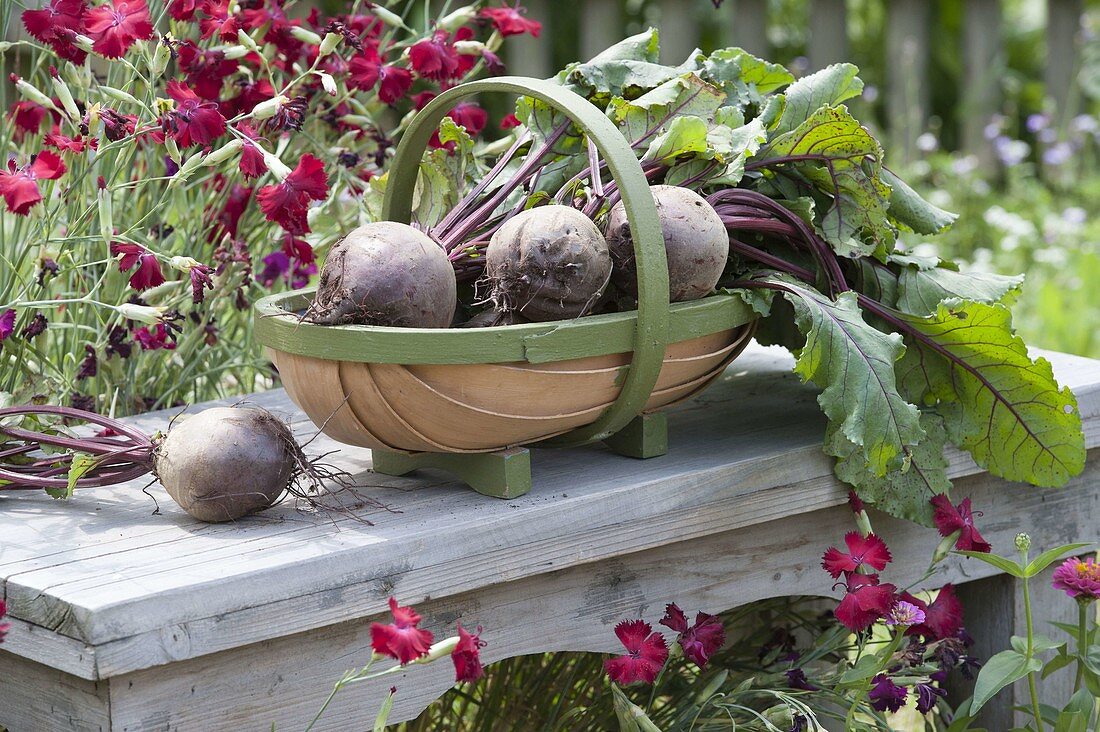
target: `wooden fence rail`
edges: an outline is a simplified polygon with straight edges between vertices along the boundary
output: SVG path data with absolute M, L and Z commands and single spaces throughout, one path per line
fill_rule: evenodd
M 943 81 L 931 78 L 931 51 L 935 29 L 937 0 L 885 0 L 885 28 L 881 38 L 885 62 L 882 96 L 885 126 L 897 155 L 912 157 L 918 135 L 927 130 L 932 86 Z M 983 132 L 990 118 L 1000 110 L 1002 81 L 1006 70 L 1002 0 L 954 0 L 962 4 L 964 20 L 959 52 L 962 63 L 959 96 L 959 147 L 991 163 L 992 149 Z M 682 60 L 694 48 L 721 45 L 736 45 L 764 58 L 774 55 L 768 32 L 772 18 L 768 0 L 727 0 L 716 10 L 709 0 L 649 0 L 643 20 L 660 28 L 664 61 Z M 515 73 L 544 77 L 574 58 L 588 58 L 629 33 L 624 4 L 619 0 L 585 0 L 576 4 L 581 21 L 574 23 L 555 0 L 524 0 L 530 17 L 542 21 L 548 32 L 541 40 L 511 38 L 509 60 Z M 1075 80 L 1081 57 L 1083 0 L 1045 0 L 1046 30 L 1045 89 L 1051 109 L 1068 119 L 1078 101 Z M 851 58 L 849 38 L 850 15 L 847 0 L 809 0 L 806 54 L 809 71 Z M 575 43 L 548 42 L 548 36 L 575 36 Z M 574 51 L 574 57 L 561 53 L 562 45 Z

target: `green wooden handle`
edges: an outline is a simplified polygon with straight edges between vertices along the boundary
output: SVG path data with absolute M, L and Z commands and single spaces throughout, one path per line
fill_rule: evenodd
M 421 110 L 411 122 L 398 145 L 389 175 L 383 206 L 383 219 L 410 224 L 413 195 L 422 156 L 432 135 L 445 115 L 461 99 L 484 92 L 507 92 L 535 98 L 553 106 L 572 120 L 596 144 L 617 184 L 627 214 L 633 240 L 638 282 L 638 309 L 631 367 L 616 401 L 594 422 L 550 442 L 560 445 L 573 445 L 603 439 L 617 432 L 642 410 L 655 385 L 662 366 L 668 336 L 669 298 L 667 264 L 661 227 L 648 183 L 634 152 L 618 129 L 601 111 L 578 94 L 549 81 L 523 77 L 500 77 L 461 84 L 440 94 Z

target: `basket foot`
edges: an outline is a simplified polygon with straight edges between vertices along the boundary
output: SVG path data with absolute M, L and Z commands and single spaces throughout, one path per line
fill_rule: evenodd
M 507 499 L 516 498 L 530 491 L 532 484 L 531 476 L 530 453 L 528 449 L 519 447 L 488 453 L 435 453 L 427 452 L 411 453 L 372 449 L 374 471 L 386 475 L 401 476 L 421 468 L 435 468 L 452 473 L 476 491 L 484 495 Z
M 636 417 L 617 433 L 605 439 L 604 443 L 614 452 L 620 455 L 641 459 L 645 459 L 665 455 L 668 451 L 667 428 L 667 417 L 663 412 L 641 414 Z

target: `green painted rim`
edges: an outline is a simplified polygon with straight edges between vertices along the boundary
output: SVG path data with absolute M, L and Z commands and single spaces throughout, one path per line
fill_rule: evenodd
M 591 424 L 578 429 L 556 442 L 560 444 L 576 444 L 601 439 L 617 432 L 642 410 L 654 387 L 661 369 L 668 335 L 669 305 L 668 273 L 662 231 L 648 183 L 635 154 L 619 130 L 604 113 L 579 95 L 551 81 L 522 77 L 500 77 L 461 84 L 440 94 L 416 115 L 403 135 L 395 153 L 383 202 L 382 218 L 410 224 L 413 197 L 421 159 L 433 134 L 444 116 L 462 99 L 485 92 L 504 92 L 535 98 L 554 107 L 571 119 L 597 147 L 617 184 L 628 218 L 633 240 L 638 282 L 638 304 L 630 369 L 616 401 Z
M 584 317 L 575 320 L 468 329 L 425 329 L 351 325 L 329 326 L 300 321 L 298 314 L 306 309 L 316 290 L 309 288 L 265 297 L 255 304 L 255 336 L 261 344 L 277 351 L 328 360 L 376 363 L 420 364 L 464 364 L 526 362 L 535 364 L 629 352 L 634 348 L 637 311 Z M 670 333 L 676 334 L 674 341 L 687 340 L 746 324 L 755 318 L 754 313 L 738 296 L 713 295 L 699 300 L 673 304 L 668 308 Z

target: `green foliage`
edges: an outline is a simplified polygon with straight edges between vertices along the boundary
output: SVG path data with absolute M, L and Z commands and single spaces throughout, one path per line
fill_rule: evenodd
M 821 232 L 841 256 L 864 256 L 887 250 L 893 244 L 894 234 L 887 224 L 887 209 L 891 189 L 879 178 L 883 153 L 877 141 L 848 112 L 847 107 L 826 107 L 818 109 L 789 132 L 771 138 L 758 156 L 759 165 L 783 165 L 814 186 L 830 199 L 820 220 Z
M 929 502 L 934 495 L 948 493 L 952 487 L 946 472 L 948 464 L 943 452 L 947 441 L 942 417 L 927 412 L 920 414 L 920 425 L 925 434 L 918 445 L 908 450 L 907 461 L 903 468 L 891 471 L 882 476 L 875 476 L 867 471 L 861 460 L 853 458 L 858 448 L 831 425 L 826 438 L 826 452 L 838 458 L 835 469 L 837 477 L 853 486 L 860 498 L 891 515 L 932 527 L 933 510 Z
M 944 416 L 950 441 L 970 452 L 978 463 L 993 474 L 1012 480 L 1026 480 L 1042 486 L 1059 486 L 1083 469 L 1085 457 L 1084 441 L 1075 398 L 1068 388 L 1059 389 L 1049 363 L 1044 358 L 1031 359 L 1021 338 L 1012 334 L 1010 312 L 1003 306 L 949 299 L 940 303 L 935 314 L 926 317 L 902 316 L 914 335 L 907 339 L 909 350 L 898 377 L 905 394 L 919 403 L 936 404 L 936 411 Z
M 625 134 L 651 180 L 694 187 L 722 206 L 726 200 L 745 237 L 721 285 L 781 291 L 790 304 L 779 307 L 760 294 L 744 296 L 765 318 L 758 338 L 796 350 L 796 373 L 823 389 L 819 401 L 830 422 L 824 451 L 838 458 L 837 475 L 880 509 L 927 524 L 931 519 L 927 499 L 950 488 L 943 451 L 946 440 L 968 451 L 994 474 L 1039 485 L 1060 485 L 1083 468 L 1083 438 L 1073 396 L 1055 382 L 1047 361 L 1030 359 L 1022 340 L 1014 334 L 1007 307 L 1019 296 L 1022 277 L 962 270 L 948 259 L 896 245 L 898 235 L 952 233 L 957 216 L 925 198 L 884 165 L 884 151 L 873 135 L 842 105 L 860 95 L 864 85 L 852 64 L 837 64 L 797 80 L 785 70 L 736 48 L 695 55 L 681 66 L 661 66 L 655 30 L 622 41 L 587 63 L 570 65 L 557 78 L 600 106 Z M 572 172 L 570 191 L 596 219 L 601 216 L 601 199 L 584 182 L 592 162 L 579 136 L 569 149 L 556 150 L 539 187 Z M 537 138 L 547 136 L 549 112 L 526 99 L 518 107 Z M 743 222 L 762 220 L 759 231 Z
M 862 448 L 859 467 L 877 477 L 903 467 L 907 448 L 917 444 L 923 436 L 917 409 L 898 394 L 893 367 L 904 352 L 901 336 L 882 332 L 867 324 L 861 314 L 854 292 L 843 293 L 834 302 L 810 287 L 784 275 L 759 280 L 776 286 L 793 305 L 797 324 L 807 341 L 797 355 L 795 370 L 805 381 L 812 381 L 824 390 L 817 399 L 823 410 L 847 441 Z
M 822 611 L 825 607 L 818 598 L 781 598 L 762 601 L 720 615 L 723 624 L 732 632 L 728 643 L 703 671 L 676 653 L 654 686 L 634 685 L 617 689 L 607 682 L 603 667 L 604 655 L 588 653 L 557 653 L 509 659 L 488 665 L 485 678 L 475 684 L 460 685 L 429 706 L 417 719 L 398 726 L 398 732 L 512 732 L 516 730 L 541 730 L 545 732 L 607 732 L 611 730 L 660 730 L 664 732 L 770 732 L 791 730 L 795 716 L 803 717 L 806 731 L 839 728 L 848 708 L 857 695 L 852 680 L 840 681 L 858 649 L 847 632 Z M 891 732 L 886 716 L 872 709 L 864 698 L 857 701 L 860 721 L 867 732 Z M 784 672 L 797 665 L 819 689 L 813 692 L 790 688 Z M 798 662 L 793 666 L 788 656 L 797 637 Z M 881 654 L 886 648 L 879 642 L 873 649 Z M 875 658 L 873 651 L 863 657 Z

